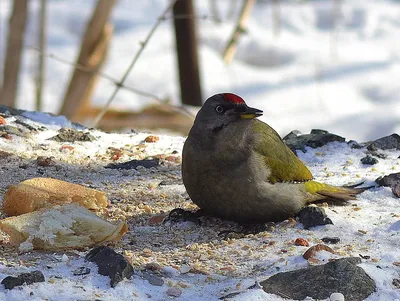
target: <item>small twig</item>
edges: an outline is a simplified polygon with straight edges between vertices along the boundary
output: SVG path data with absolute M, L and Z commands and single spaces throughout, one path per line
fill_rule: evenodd
M 147 44 L 157 28 L 162 23 L 165 18 L 166 14 L 171 10 L 177 0 L 171 0 L 168 6 L 157 20 L 157 21 L 153 26 L 144 41 L 141 45 L 138 51 L 120 81 L 116 85 L 115 89 L 103 108 L 92 122 L 90 127 L 95 127 L 107 111 L 112 102 L 117 94 L 120 88 L 124 83 L 130 72 L 136 63 L 144 49 Z

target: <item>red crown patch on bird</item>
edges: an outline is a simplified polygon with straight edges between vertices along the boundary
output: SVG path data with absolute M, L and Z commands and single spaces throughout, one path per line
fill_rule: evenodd
M 239 96 L 235 94 L 229 93 L 223 93 L 223 96 L 224 100 L 235 104 L 245 104 L 245 101 Z

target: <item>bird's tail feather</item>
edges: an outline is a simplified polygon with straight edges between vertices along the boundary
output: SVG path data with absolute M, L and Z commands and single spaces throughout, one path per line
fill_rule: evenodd
M 306 189 L 310 192 L 313 192 L 320 196 L 315 198 L 314 200 L 310 200 L 310 202 L 318 201 L 323 200 L 328 200 L 340 202 L 346 202 L 350 200 L 355 200 L 357 195 L 374 186 L 356 188 L 364 183 L 364 182 L 349 186 L 333 186 L 316 182 L 314 181 L 310 181 L 310 184 L 306 183 Z M 309 187 L 307 189 L 307 184 Z

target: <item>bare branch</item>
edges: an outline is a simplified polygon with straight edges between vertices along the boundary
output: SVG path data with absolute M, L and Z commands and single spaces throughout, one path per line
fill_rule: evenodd
M 237 22 L 235 29 L 232 35 L 230 40 L 227 45 L 223 53 L 223 57 L 225 62 L 228 64 L 230 64 L 236 52 L 237 44 L 240 37 L 245 31 L 246 27 L 246 24 L 256 0 L 244 0 L 240 15 Z

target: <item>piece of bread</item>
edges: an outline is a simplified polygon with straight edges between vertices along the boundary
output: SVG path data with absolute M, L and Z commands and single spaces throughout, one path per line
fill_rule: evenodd
M 9 187 L 3 198 L 3 212 L 9 216 L 13 216 L 27 213 L 35 211 L 41 208 L 70 203 L 77 203 L 86 208 L 96 211 L 106 208 L 108 204 L 107 198 L 104 192 L 84 187 L 84 186 L 50 178 L 33 178 Z
M 127 226 L 126 222 L 120 221 L 116 224 L 111 223 L 99 217 L 87 209 L 77 204 L 74 203 L 61 206 L 55 206 L 51 208 L 44 208 L 37 211 L 0 220 L 0 230 L 7 234 L 11 245 L 18 246 L 20 251 L 29 251 L 33 249 L 52 250 L 79 249 L 99 244 L 110 241 L 115 242 L 120 240 L 127 230 Z

